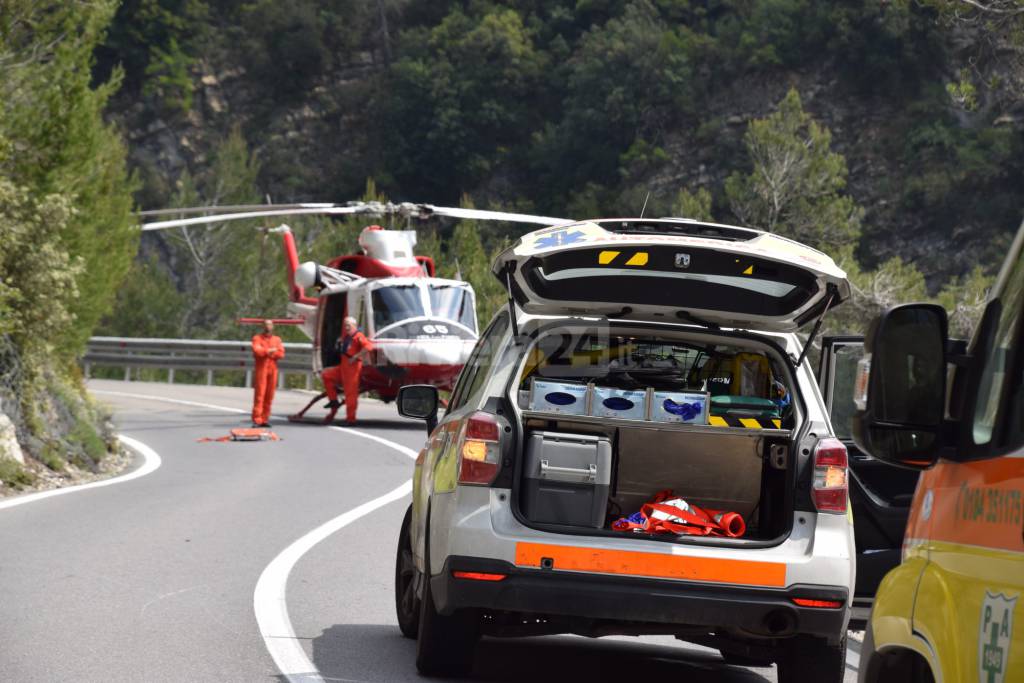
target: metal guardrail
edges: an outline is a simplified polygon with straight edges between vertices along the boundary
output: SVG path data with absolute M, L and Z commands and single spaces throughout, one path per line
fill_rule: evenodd
M 174 382 L 174 370 L 206 370 L 207 384 L 213 384 L 213 372 L 217 370 L 245 371 L 245 385 L 250 387 L 254 365 L 250 341 L 189 340 L 183 339 L 104 337 L 91 337 L 82 361 L 85 377 L 89 377 L 94 366 L 124 368 L 126 382 L 131 379 L 132 369 L 145 368 L 168 369 L 168 382 Z M 279 386 L 283 386 L 286 374 L 305 374 L 307 388 L 312 387 L 312 343 L 285 343 L 285 358 L 278 362 Z

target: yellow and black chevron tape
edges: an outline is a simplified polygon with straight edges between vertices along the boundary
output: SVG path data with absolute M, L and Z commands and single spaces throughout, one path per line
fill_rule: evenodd
M 709 425 L 720 427 L 733 427 L 751 429 L 781 429 L 782 425 L 781 420 L 777 418 L 767 418 L 737 417 L 729 415 L 721 416 L 711 415 L 709 418 Z

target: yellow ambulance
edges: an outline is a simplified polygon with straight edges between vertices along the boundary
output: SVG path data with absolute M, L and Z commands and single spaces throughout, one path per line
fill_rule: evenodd
M 1021 342 L 1024 314 L 1024 230 L 1022 226 L 1003 266 L 979 326 L 966 352 L 948 341 L 946 311 L 935 305 L 917 304 L 894 307 L 878 318 L 868 332 L 854 390 L 853 436 L 861 451 L 887 463 L 921 471 L 904 537 L 901 564 L 886 575 L 879 586 L 864 637 L 858 680 L 885 683 L 1019 683 L 1024 682 L 1024 623 L 1024 547 L 1024 346 Z

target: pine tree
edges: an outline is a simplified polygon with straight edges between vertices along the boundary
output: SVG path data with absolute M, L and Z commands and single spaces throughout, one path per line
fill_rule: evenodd
M 703 221 L 712 221 L 712 196 L 706 188 L 699 188 L 695 194 L 684 188 L 678 193 L 671 210 L 673 216 Z
M 836 249 L 856 244 L 860 235 L 860 222 L 863 212 L 848 195 L 842 194 L 848 173 L 845 158 L 830 149 L 831 133 L 815 121 L 803 109 L 800 97 L 796 90 L 790 90 L 772 114 L 749 124 L 744 140 L 752 167 L 749 173 L 734 173 L 726 180 L 725 193 L 733 213 L 746 224 L 783 235 L 818 248 Z

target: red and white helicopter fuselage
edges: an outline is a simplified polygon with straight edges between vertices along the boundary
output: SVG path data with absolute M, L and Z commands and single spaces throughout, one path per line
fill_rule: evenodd
M 344 318 L 351 315 L 376 347 L 361 375 L 361 391 L 375 391 L 383 400 L 393 399 L 403 384 L 428 384 L 451 390 L 479 335 L 473 288 L 466 282 L 435 277 L 435 264 L 430 257 L 414 255 L 415 231 L 385 230 L 376 225 L 365 228 L 358 239 L 361 253 L 337 257 L 322 266 L 310 261 L 300 265 L 291 228 L 283 225 L 263 231 L 282 235 L 289 282 L 288 318 L 277 322 L 297 325 L 314 343 L 313 371 L 318 372 L 341 362 L 336 347 Z M 142 232 L 176 228 L 181 230 L 226 222 L 298 215 L 352 216 L 399 216 L 407 220 L 434 218 L 498 221 L 550 226 L 566 223 L 567 219 L 466 208 L 407 203 L 395 203 L 367 202 L 221 206 L 161 209 L 140 212 L 141 216 L 160 219 L 140 225 Z M 238 322 L 259 323 L 262 319 L 242 318 Z
M 314 370 L 318 372 L 341 362 L 335 347 L 341 332 L 342 319 L 351 315 L 376 348 L 364 365 L 360 390 L 376 392 L 383 399 L 390 400 L 404 384 L 430 384 L 450 390 L 476 342 L 478 331 L 473 288 L 466 282 L 434 277 L 434 264 L 431 258 L 414 255 L 415 232 L 385 230 L 376 225 L 364 229 L 358 241 L 363 253 L 338 257 L 323 266 L 309 262 L 299 265 L 291 231 L 286 225 L 271 230 L 282 234 L 290 280 L 289 313 L 314 343 Z M 318 290 L 316 297 L 306 295 L 306 288 Z

